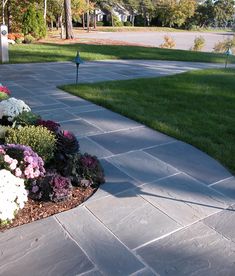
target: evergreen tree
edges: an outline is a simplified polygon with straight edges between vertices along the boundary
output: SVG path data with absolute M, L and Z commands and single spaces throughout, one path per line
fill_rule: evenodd
M 26 35 L 30 34 L 31 35 L 35 38 L 38 39 L 46 36 L 46 27 L 45 22 L 43 18 L 43 11 L 41 10 L 36 10 L 36 9 L 35 5 L 30 5 L 28 9 L 26 11 L 23 16 L 22 28 L 22 32 Z
M 215 18 L 216 24 L 220 27 L 226 27 L 229 22 L 233 20 L 233 18 L 235 11 L 234 4 L 235 4 L 234 0 L 217 0 L 214 4 L 214 8 Z

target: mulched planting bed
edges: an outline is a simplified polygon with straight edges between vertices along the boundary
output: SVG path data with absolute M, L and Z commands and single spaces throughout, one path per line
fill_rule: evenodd
M 48 201 L 49 202 L 36 201 L 29 199 L 26 203 L 23 209 L 19 210 L 15 218 L 11 224 L 0 226 L 0 231 L 2 232 L 8 229 L 25 224 L 48 217 L 61 212 L 69 210 L 76 207 L 81 204 L 94 194 L 97 189 L 98 188 L 94 188 L 88 187 L 89 188 L 74 187 L 72 191 L 72 195 L 70 199 L 56 203 Z

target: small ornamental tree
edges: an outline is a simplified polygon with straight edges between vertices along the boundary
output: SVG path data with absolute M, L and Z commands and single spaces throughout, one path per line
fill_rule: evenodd
M 38 33 L 36 38 L 39 37 L 37 38 L 42 38 L 46 36 L 46 26 L 45 21 L 43 16 L 43 12 L 42 10 L 38 10 L 36 14 L 37 21 L 38 27 Z
M 24 13 L 23 18 L 22 27 L 22 31 L 24 34 L 25 35 L 32 35 L 34 38 L 39 39 L 46 36 L 46 27 L 45 22 L 43 18 L 43 11 L 39 10 L 37 11 L 34 5 L 30 5 L 26 12 Z

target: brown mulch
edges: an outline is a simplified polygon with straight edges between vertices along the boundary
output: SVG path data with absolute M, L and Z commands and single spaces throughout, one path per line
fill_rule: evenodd
M 19 211 L 16 216 L 12 223 L 4 226 L 0 226 L 0 231 L 2 232 L 8 229 L 25 224 L 48 217 L 61 212 L 69 210 L 76 207 L 82 203 L 90 197 L 97 190 L 89 187 L 85 189 L 80 187 L 74 187 L 73 189 L 71 198 L 67 200 L 55 203 L 53 202 L 39 202 L 29 199 L 24 208 Z

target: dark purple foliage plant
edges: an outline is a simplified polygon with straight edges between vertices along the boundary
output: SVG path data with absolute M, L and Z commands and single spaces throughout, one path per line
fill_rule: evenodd
M 69 155 L 76 154 L 79 150 L 79 144 L 77 139 L 73 133 L 69 131 L 65 130 L 61 130 L 63 131 L 58 132 L 57 137 L 56 135 L 57 141 L 56 145 L 57 149 L 57 153 L 64 155 Z
M 71 197 L 72 193 L 72 187 L 70 179 L 66 177 L 64 177 L 57 173 L 48 172 L 45 176 L 39 179 L 31 181 L 31 182 L 28 189 L 29 189 L 29 196 L 31 199 L 43 201 L 51 201 L 56 202 L 63 201 Z
M 60 160 L 61 161 L 56 163 L 57 165 L 57 170 L 63 175 L 70 178 L 71 180 L 72 185 L 75 186 L 87 187 L 89 186 L 96 187 L 105 182 L 104 177 L 104 172 L 100 163 L 98 159 L 94 156 L 92 156 L 86 153 L 84 154 L 76 153 L 78 154 L 71 155 L 66 158 L 68 159 Z
M 55 133 L 57 133 L 59 131 L 60 125 L 60 124 L 51 120 L 46 120 L 38 119 L 36 123 L 38 125 L 40 125 L 47 128 L 49 130 Z

